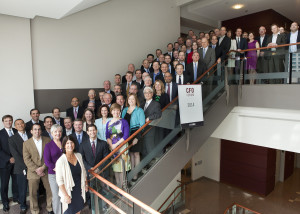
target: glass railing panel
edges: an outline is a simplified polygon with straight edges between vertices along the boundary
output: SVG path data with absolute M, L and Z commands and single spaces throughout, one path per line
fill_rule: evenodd
M 223 213 L 226 214 L 259 214 L 261 213 L 252 210 L 241 205 L 237 204 L 234 204 L 232 205 L 226 209 L 227 210 Z

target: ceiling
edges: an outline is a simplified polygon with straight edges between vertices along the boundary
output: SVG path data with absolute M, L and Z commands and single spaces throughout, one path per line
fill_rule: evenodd
M 272 9 L 292 20 L 300 22 L 299 10 L 300 12 L 300 0 L 190 0 L 190 2 L 181 5 L 181 17 L 188 19 L 208 25 L 217 27 L 220 22 L 226 20 L 250 14 L 269 9 Z M 242 4 L 246 5 L 241 9 L 237 10 L 230 8 L 235 4 Z
M 77 12 L 84 10 L 88 8 L 108 1 L 109 0 L 25 0 L 0 0 L 0 14 L 2 14 L 32 19 L 36 16 L 40 16 L 50 18 L 59 19 Z

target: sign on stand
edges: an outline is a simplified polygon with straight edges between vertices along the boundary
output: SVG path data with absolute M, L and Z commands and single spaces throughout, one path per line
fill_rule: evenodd
M 200 85 L 178 85 L 179 108 L 181 125 L 183 129 L 190 128 L 204 125 L 203 113 L 202 96 L 202 85 L 198 84 Z

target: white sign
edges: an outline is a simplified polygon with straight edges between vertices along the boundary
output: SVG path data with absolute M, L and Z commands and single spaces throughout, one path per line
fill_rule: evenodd
M 199 126 L 203 125 L 203 116 L 202 95 L 202 85 L 178 85 L 178 93 L 179 105 L 180 119 L 182 128 L 187 128 Z

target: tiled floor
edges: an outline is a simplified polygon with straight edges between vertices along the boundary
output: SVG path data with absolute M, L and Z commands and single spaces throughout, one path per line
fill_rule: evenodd
M 229 186 L 225 184 L 219 183 L 206 178 L 201 179 L 188 185 L 186 195 L 186 208 L 190 209 L 192 214 L 223 214 L 226 208 L 233 203 L 237 203 L 258 212 L 265 214 L 300 214 L 300 169 L 295 169 L 294 174 L 283 183 L 279 182 L 275 187 L 274 191 L 266 197 L 262 197 L 258 195 L 241 190 L 235 187 Z

